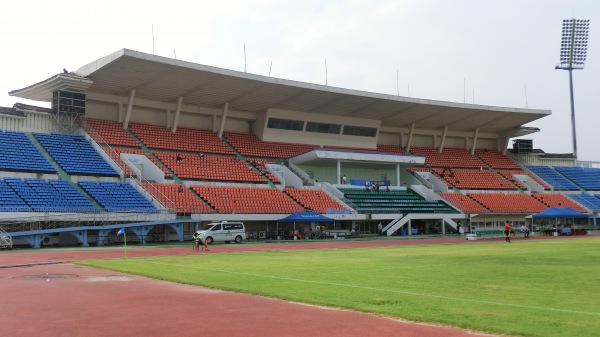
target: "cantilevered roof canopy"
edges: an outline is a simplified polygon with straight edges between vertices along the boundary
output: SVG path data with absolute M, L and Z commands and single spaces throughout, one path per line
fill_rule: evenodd
M 440 129 L 446 126 L 452 131 L 471 131 L 479 128 L 480 132 L 502 133 L 508 136 L 525 134 L 537 131 L 520 128 L 525 124 L 551 114 L 549 110 L 509 108 L 457 103 L 411 98 L 346 89 L 263 76 L 218 68 L 123 49 L 82 67 L 69 75 L 58 75 L 26 88 L 12 91 L 10 95 L 29 99 L 50 101 L 52 90 L 70 85 L 80 85 L 76 87 L 91 93 L 128 96 L 132 89 L 137 90 L 134 97 L 153 101 L 175 103 L 180 96 L 185 104 L 220 109 L 225 103 L 229 103 L 229 109 L 255 113 L 274 108 L 313 113 L 380 120 L 382 127 L 409 127 L 413 122 L 418 129 Z M 68 85 L 60 86 L 61 81 L 68 81 Z

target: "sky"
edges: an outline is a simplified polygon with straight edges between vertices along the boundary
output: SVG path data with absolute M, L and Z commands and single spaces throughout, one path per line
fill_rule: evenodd
M 550 153 L 573 153 L 568 71 L 554 70 L 559 60 L 562 20 L 573 18 L 591 20 L 585 69 L 573 71 L 578 156 L 580 160 L 600 161 L 600 97 L 598 82 L 600 78 L 600 0 L 346 0 L 314 1 L 310 0 L 180 1 L 112 1 L 31 1 L 0 1 L 0 40 L 3 46 L 0 52 L 0 106 L 10 107 L 17 102 L 45 106 L 49 104 L 9 96 L 8 92 L 39 82 L 67 69 L 73 71 L 95 60 L 124 48 L 216 67 L 292 80 L 358 90 L 417 98 L 515 108 L 548 109 L 553 114 L 526 125 L 542 129 L 538 133 L 524 137 L 533 140 L 534 147 Z

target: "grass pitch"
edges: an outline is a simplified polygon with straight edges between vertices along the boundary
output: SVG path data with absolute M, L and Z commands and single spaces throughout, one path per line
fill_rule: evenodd
M 86 261 L 81 264 L 103 268 L 175 282 L 279 298 L 292 301 L 343 308 L 421 322 L 431 322 L 492 333 L 525 336 L 600 336 L 600 238 L 517 241 L 511 244 L 500 242 L 481 242 L 466 244 L 407 246 L 372 248 L 252 252 Z

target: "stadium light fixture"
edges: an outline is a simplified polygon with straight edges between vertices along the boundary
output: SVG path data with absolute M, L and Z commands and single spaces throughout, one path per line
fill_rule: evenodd
M 560 56 L 560 62 L 554 69 L 569 70 L 570 93 L 571 115 L 573 146 L 573 154 L 577 159 L 577 148 L 574 103 L 573 87 L 572 70 L 581 70 L 584 68 L 586 59 L 589 25 L 589 20 L 571 19 L 563 20 L 562 34 Z

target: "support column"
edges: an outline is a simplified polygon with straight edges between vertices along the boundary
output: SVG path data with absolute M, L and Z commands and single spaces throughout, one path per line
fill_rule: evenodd
M 337 178 L 336 178 L 337 183 L 341 183 L 341 164 L 340 160 L 337 160 L 336 163 L 336 174 Z
M 408 223 L 407 234 L 409 236 L 413 235 L 412 234 L 412 219 L 409 219 Z
M 183 98 L 183 97 L 179 96 L 177 102 L 176 107 L 175 114 L 172 127 L 171 130 L 172 133 L 176 133 L 177 128 L 180 114 Z
M 123 124 L 123 128 L 126 130 L 127 130 L 129 122 L 130 122 L 131 115 L 133 103 L 135 97 L 136 91 L 135 89 L 132 89 L 130 93 L 129 99 L 125 116 L 125 119 Z
M 476 145 L 478 138 L 479 128 L 476 128 L 474 132 L 472 147 L 471 152 L 473 154 L 475 154 Z
M 415 123 L 412 123 L 410 129 L 407 142 L 406 151 L 408 152 L 410 151 L 413 135 L 414 135 Z
M 442 135 L 442 136 L 440 143 L 438 151 L 442 154 L 445 143 L 446 135 L 447 137 L 448 126 L 446 125 L 443 130 Z
M 400 164 L 396 164 L 396 174 L 397 186 L 399 187 L 401 186 L 400 173 Z
M 225 103 L 221 117 L 220 125 L 219 128 L 218 133 L 218 137 L 221 138 L 222 136 L 228 111 L 228 103 Z

